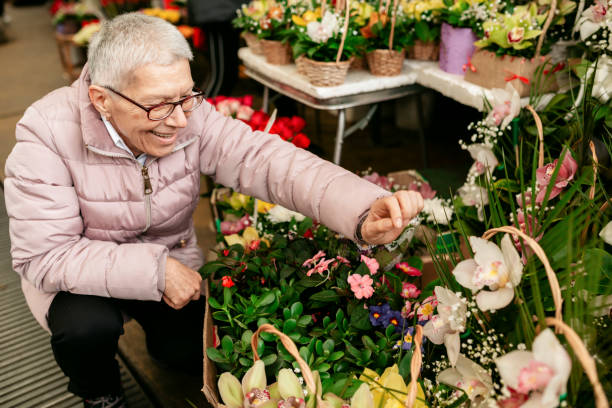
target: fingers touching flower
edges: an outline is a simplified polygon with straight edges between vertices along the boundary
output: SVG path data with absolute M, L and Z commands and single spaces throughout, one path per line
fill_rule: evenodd
M 468 259 L 461 262 L 454 268 L 453 273 L 458 283 L 476 293 L 476 302 L 479 308 L 484 311 L 501 309 L 509 304 L 514 299 L 514 287 L 520 283 L 523 266 L 517 251 L 513 245 L 510 237 L 506 234 L 502 239 L 501 250 L 496 244 L 477 237 L 470 237 L 470 243 L 474 252 L 474 259 Z M 491 290 L 481 290 L 486 286 Z
M 369 276 L 364 276 L 357 274 L 352 274 L 348 276 L 347 282 L 350 284 L 351 289 L 355 295 L 356 299 L 369 298 L 372 296 L 374 292 L 372 285 L 373 281 Z
M 532 351 L 515 350 L 499 358 L 495 361 L 504 384 L 517 393 L 529 396 L 525 406 L 535 406 L 543 408 L 552 408 L 558 406 L 560 396 L 566 392 L 566 386 L 571 370 L 571 360 L 567 352 L 557 339 L 552 330 L 545 329 L 534 339 Z
M 364 255 L 361 255 L 361 261 L 365 263 L 369 270 L 372 275 L 376 274 L 380 266 L 378 262 L 375 258 L 370 258 Z

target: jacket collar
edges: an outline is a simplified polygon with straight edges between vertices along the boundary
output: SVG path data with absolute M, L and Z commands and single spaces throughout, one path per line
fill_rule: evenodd
M 99 113 L 90 101 L 88 89 L 91 82 L 88 69 L 88 64 L 85 64 L 77 81 L 78 108 L 80 113 L 80 123 L 84 144 L 89 147 L 90 146 L 97 150 L 113 154 L 128 156 L 126 152 L 115 145 L 105 126 Z M 187 127 L 179 131 L 176 143 L 176 147 L 180 148 L 190 144 L 189 142 L 196 138 L 197 134 L 189 121 Z M 193 114 L 200 110 L 198 108 Z

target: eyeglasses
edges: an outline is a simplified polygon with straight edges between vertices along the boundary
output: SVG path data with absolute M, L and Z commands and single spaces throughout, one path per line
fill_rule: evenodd
M 149 120 L 157 121 L 162 120 L 170 116 L 173 112 L 176 106 L 180 105 L 184 113 L 185 112 L 190 112 L 196 109 L 203 102 L 204 96 L 204 92 L 196 88 L 193 89 L 194 94 L 174 102 L 164 102 L 148 108 L 142 105 L 128 97 L 108 86 L 103 87 L 107 89 L 127 100 L 147 112 L 147 116 Z

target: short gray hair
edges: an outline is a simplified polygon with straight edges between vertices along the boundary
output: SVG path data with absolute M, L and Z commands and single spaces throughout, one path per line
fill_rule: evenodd
M 120 90 L 129 83 L 132 74 L 135 69 L 153 63 L 159 65 L 169 65 L 183 58 L 191 61 L 193 56 L 189 45 L 181 33 L 171 24 L 159 18 L 145 15 L 141 13 L 126 13 L 104 22 L 99 32 L 95 34 L 89 46 L 88 53 L 88 65 L 92 85 L 110 86 Z

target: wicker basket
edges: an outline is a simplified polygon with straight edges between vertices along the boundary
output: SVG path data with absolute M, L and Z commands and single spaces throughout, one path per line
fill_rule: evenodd
M 263 55 L 263 48 L 261 42 L 258 37 L 254 34 L 247 31 L 245 31 L 241 33 L 241 37 L 244 38 L 245 42 L 246 42 L 249 49 L 255 54 L 259 55 Z
M 301 64 L 303 72 L 302 74 L 306 76 L 311 84 L 324 87 L 340 85 L 344 83 L 348 71 L 353 60 L 352 56 L 348 61 L 334 62 L 324 62 L 316 61 L 302 56 L 301 60 Z M 300 72 L 300 68 L 298 66 L 298 72 Z
M 298 74 L 305 76 L 306 76 L 304 65 L 305 65 L 304 60 L 307 58 L 303 55 L 300 55 L 296 60 L 295 58 L 295 63 L 297 70 Z
M 411 59 L 427 61 L 437 61 L 439 58 L 439 50 L 440 46 L 438 42 L 423 42 L 420 40 L 416 40 L 414 45 L 409 49 L 409 58 Z
M 350 68 L 352 70 L 367 70 L 367 59 L 365 56 L 361 55 L 353 58 Z
M 367 53 L 367 61 L 370 72 L 376 76 L 393 76 L 398 75 L 401 73 L 405 56 L 405 49 L 400 52 L 394 50 L 378 49 Z
M 489 89 L 496 88 L 504 88 L 510 82 L 522 98 L 531 94 L 532 86 L 536 83 L 538 92 L 550 92 L 559 89 L 554 74 L 560 65 L 554 67 L 549 58 L 541 56 L 540 52 L 548 29 L 555 14 L 557 0 L 552 0 L 549 13 L 536 47 L 535 57 L 531 59 L 508 56 L 497 56 L 495 53 L 483 50 L 477 50 L 468 64 L 464 78 L 467 81 Z M 542 71 L 542 75 L 538 78 L 538 71 Z
M 281 41 L 265 40 L 260 40 L 261 45 L 263 49 L 263 53 L 265 57 L 267 62 L 274 65 L 286 65 L 292 63 L 292 49 L 288 43 L 282 43 Z

